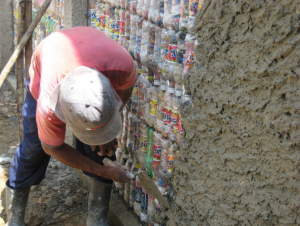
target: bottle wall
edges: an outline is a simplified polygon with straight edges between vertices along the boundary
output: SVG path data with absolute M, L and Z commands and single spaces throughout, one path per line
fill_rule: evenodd
M 201 8 L 203 1 L 199 0 L 190 1 L 178 0 L 131 0 L 109 0 L 105 1 L 89 0 L 89 26 L 101 31 L 116 41 L 130 52 L 138 69 L 138 77 L 129 102 L 123 111 L 123 132 L 118 136 L 119 146 L 116 153 L 118 161 L 133 173 L 143 173 L 151 177 L 163 195 L 168 197 L 168 175 L 177 173 L 173 164 L 180 150 L 179 146 L 181 141 L 186 135 L 181 121 L 180 110 L 182 106 L 192 107 L 191 95 L 185 92 L 184 84 L 185 74 L 194 66 L 196 35 L 193 28 L 197 11 Z M 162 205 L 144 190 L 137 176 L 130 184 L 115 183 L 115 188 L 124 199 L 127 204 L 134 209 L 135 214 L 139 216 L 141 221 L 151 225 L 165 225 L 168 220 L 161 217 Z

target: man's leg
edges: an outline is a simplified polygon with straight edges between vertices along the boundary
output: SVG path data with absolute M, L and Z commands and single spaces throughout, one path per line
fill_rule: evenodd
M 6 200 L 8 220 L 7 226 L 16 225 L 25 225 L 24 221 L 25 209 L 27 204 L 30 186 L 40 183 L 44 177 L 50 158 L 42 149 L 40 141 L 38 137 L 36 119 L 35 120 L 36 110 L 36 102 L 28 90 L 25 100 L 22 113 L 24 121 L 23 122 L 24 136 L 23 140 L 17 149 L 14 159 L 10 167 L 9 179 L 6 183 L 7 186 L 6 191 Z
M 112 186 L 113 181 L 96 175 L 88 172 L 83 172 L 87 175 L 91 177 L 91 183 L 89 196 L 88 207 L 88 213 L 87 226 L 108 226 L 108 222 L 107 218 L 109 207 L 109 203 L 111 194 Z M 77 151 L 78 151 L 99 164 L 103 165 L 103 159 L 108 158 L 115 162 L 117 156 L 107 157 L 103 157 L 98 155 L 96 151 L 92 151 L 89 145 L 84 144 L 76 138 L 76 147 Z

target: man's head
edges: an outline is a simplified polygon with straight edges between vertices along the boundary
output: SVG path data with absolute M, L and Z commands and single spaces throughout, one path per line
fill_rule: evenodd
M 50 105 L 56 116 L 70 127 L 75 136 L 85 144 L 94 145 L 99 145 L 104 144 L 112 140 L 120 133 L 122 126 L 122 122 L 119 110 L 123 103 L 113 88 L 109 80 L 102 74 L 98 71 L 94 69 L 86 67 L 78 67 L 67 74 L 65 78 L 54 89 L 50 97 Z

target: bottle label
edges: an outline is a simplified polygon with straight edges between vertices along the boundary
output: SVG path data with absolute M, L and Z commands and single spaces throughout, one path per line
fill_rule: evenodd
M 175 158 L 175 156 L 171 155 L 168 154 L 168 166 L 167 167 L 169 172 L 173 172 L 174 166 L 173 165 Z
M 176 15 L 172 17 L 171 22 L 171 28 L 174 30 L 179 30 L 179 25 L 180 15 Z
M 135 201 L 141 203 L 141 201 L 142 189 L 140 188 L 136 188 L 135 193 Z
M 189 16 L 196 16 L 198 9 L 199 0 L 193 0 L 189 1 Z
M 125 35 L 125 21 L 118 20 L 117 22 L 118 24 L 118 34 L 121 35 Z
M 110 22 L 110 16 L 106 15 L 105 16 L 105 20 L 102 20 L 101 22 L 103 27 L 104 25 L 105 27 L 106 28 L 104 29 L 109 30 L 110 24 L 109 26 Z
M 151 115 L 156 116 L 157 114 L 157 105 L 158 101 L 156 100 L 151 99 L 150 102 L 151 109 L 150 112 Z
M 152 168 L 154 171 L 158 171 L 159 166 L 160 164 L 160 160 L 158 160 L 154 159 L 152 164 Z
M 188 69 L 192 68 L 194 65 L 194 54 L 195 56 L 194 51 L 192 51 L 187 57 L 186 61 L 186 65 Z
M 177 47 L 178 49 L 177 45 L 169 44 L 168 48 L 168 52 L 167 59 L 169 61 L 174 62 L 176 61 L 177 51 Z
M 172 110 L 169 108 L 165 107 L 164 110 L 164 114 L 165 112 L 166 116 L 164 116 L 164 120 L 165 118 L 164 123 L 167 124 L 171 124 L 172 119 L 171 114 Z
M 140 139 L 140 149 L 144 151 L 147 151 L 147 137 L 145 136 L 141 136 Z
M 91 23 L 96 23 L 97 22 L 97 18 L 96 11 L 95 9 L 91 9 L 90 11 L 91 15 Z
M 153 147 L 153 158 L 158 159 L 158 161 L 161 157 L 161 147 L 162 149 L 161 145 L 154 144 Z

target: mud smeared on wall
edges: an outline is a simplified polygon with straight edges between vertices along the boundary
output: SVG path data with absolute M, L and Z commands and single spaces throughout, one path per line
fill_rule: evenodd
M 190 109 L 183 109 L 183 123 L 187 133 L 187 139 L 181 146 L 180 156 L 175 160 L 176 173 L 172 181 L 174 190 L 173 207 L 177 225 L 300 225 L 300 182 L 300 79 L 300 0 L 290 0 L 278 1 L 244 0 L 207 0 L 197 16 L 196 28 L 199 45 L 196 50 L 197 65 L 201 65 L 201 69 L 196 68 L 187 75 L 186 86 L 192 93 L 194 107 Z

